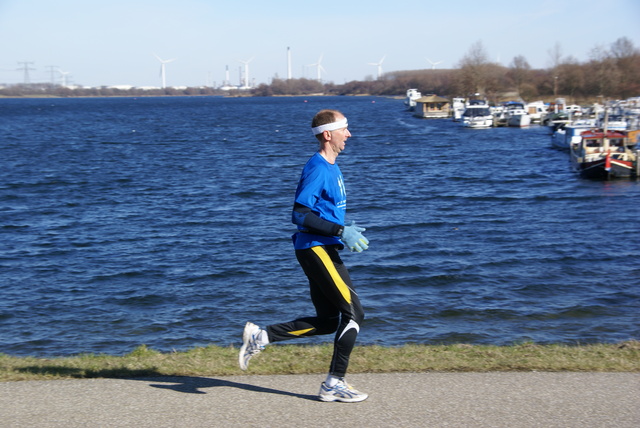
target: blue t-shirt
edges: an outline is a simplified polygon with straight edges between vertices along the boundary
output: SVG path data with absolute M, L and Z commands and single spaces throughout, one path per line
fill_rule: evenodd
M 295 202 L 311 209 L 313 213 L 323 219 L 337 224 L 344 225 L 344 221 L 346 209 L 346 192 L 342 174 L 337 164 L 331 164 L 319 153 L 315 153 L 308 161 L 304 167 L 299 181 L 295 197 Z M 327 236 L 310 233 L 297 232 L 293 238 L 295 249 L 305 249 L 315 246 L 324 245 L 343 244 L 338 237 Z M 304 229 L 298 226 L 299 231 Z

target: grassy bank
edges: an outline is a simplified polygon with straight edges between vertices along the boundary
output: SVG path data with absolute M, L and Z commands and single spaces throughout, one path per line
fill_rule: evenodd
M 618 344 L 600 344 L 579 346 L 522 344 L 510 346 L 454 345 L 407 345 L 400 347 L 363 346 L 355 348 L 351 360 L 349 373 L 416 372 L 438 371 L 445 372 L 535 371 L 640 372 L 640 341 L 630 341 Z M 52 358 L 15 357 L 0 354 L 0 381 L 42 380 L 84 378 L 106 378 L 172 376 L 226 376 L 244 374 L 237 366 L 238 348 L 213 346 L 180 352 L 163 353 L 141 346 L 129 354 L 122 356 L 84 354 L 70 357 Z M 251 361 L 248 374 L 286 374 L 325 373 L 332 353 L 332 346 L 327 344 L 316 346 L 271 346 Z

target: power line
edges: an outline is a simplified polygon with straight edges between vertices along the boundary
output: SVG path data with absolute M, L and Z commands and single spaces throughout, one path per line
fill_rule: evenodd
M 58 71 L 58 66 L 56 66 L 50 65 L 52 66 L 46 66 L 47 70 L 48 68 L 50 73 L 51 79 L 51 84 L 54 85 L 55 85 L 56 81 L 55 76 L 56 73 L 54 72 Z
M 18 71 L 23 70 L 24 76 L 24 84 L 29 84 L 30 82 L 29 70 L 35 70 L 35 68 L 31 68 L 30 69 L 29 64 L 34 64 L 34 62 L 22 61 L 24 62 L 18 62 L 19 66 L 21 63 L 22 67 L 17 69 Z

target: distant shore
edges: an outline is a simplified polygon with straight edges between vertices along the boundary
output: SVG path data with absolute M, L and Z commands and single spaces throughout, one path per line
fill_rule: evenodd
M 79 95 L 67 96 L 48 94 L 35 95 L 31 94 L 29 95 L 18 95 L 12 96 L 4 95 L 0 95 L 0 99 L 57 99 L 80 98 L 161 98 L 188 97 L 202 97 L 225 98 L 247 98 L 256 97 L 256 95 L 248 94 L 229 95 L 223 94 L 218 95 L 202 94 L 180 95 L 159 95 L 155 94 L 143 95 L 130 95 L 126 94 L 112 95 Z M 387 96 L 367 94 L 347 94 L 343 95 L 329 94 L 306 94 L 302 95 L 271 95 L 272 98 L 315 97 L 345 96 L 350 97 L 365 97 L 372 96 L 384 98 L 402 99 L 405 97 L 400 95 L 391 96 Z

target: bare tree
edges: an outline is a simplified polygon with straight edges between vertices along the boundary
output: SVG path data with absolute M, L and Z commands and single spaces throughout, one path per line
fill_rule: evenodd
M 612 56 L 620 78 L 617 85 L 618 89 L 618 95 L 622 97 L 628 97 L 640 93 L 640 77 L 638 71 L 640 68 L 640 51 L 634 46 L 632 41 L 625 37 L 616 40 L 611 46 L 610 52 Z
M 573 98 L 578 90 L 584 86 L 585 80 L 584 70 L 579 63 L 574 57 L 570 56 L 557 66 L 558 75 L 562 77 L 559 82 L 561 93 L 570 95 Z
M 632 41 L 625 37 L 623 37 L 616 40 L 611 46 L 611 52 L 612 56 L 618 60 L 634 56 L 639 54 L 639 51 L 634 46 Z
M 612 96 L 616 91 L 616 83 L 620 78 L 614 59 L 609 51 L 603 45 L 598 45 L 590 50 L 590 62 L 586 65 L 588 78 L 587 85 L 592 93 L 599 95 L 605 95 Z
M 550 66 L 550 71 L 553 81 L 553 92 L 554 96 L 557 96 L 558 92 L 559 66 L 562 60 L 562 49 L 560 43 L 557 41 L 553 48 L 548 51 L 549 56 L 551 65 Z
M 553 69 L 557 68 L 561 63 L 562 59 L 562 50 L 561 46 L 559 42 L 556 42 L 556 43 L 553 48 L 548 50 L 548 52 L 550 60 L 550 68 Z
M 530 73 L 531 67 L 524 56 L 520 55 L 514 58 L 510 66 L 510 71 L 509 69 L 508 75 L 513 81 L 516 87 L 518 93 L 521 97 L 522 85 L 528 80 Z
M 459 85 L 464 94 L 481 93 L 485 93 L 488 80 L 488 66 L 490 63 L 482 41 L 476 41 L 471 47 L 466 55 L 462 59 L 459 64 L 460 70 L 459 81 Z

